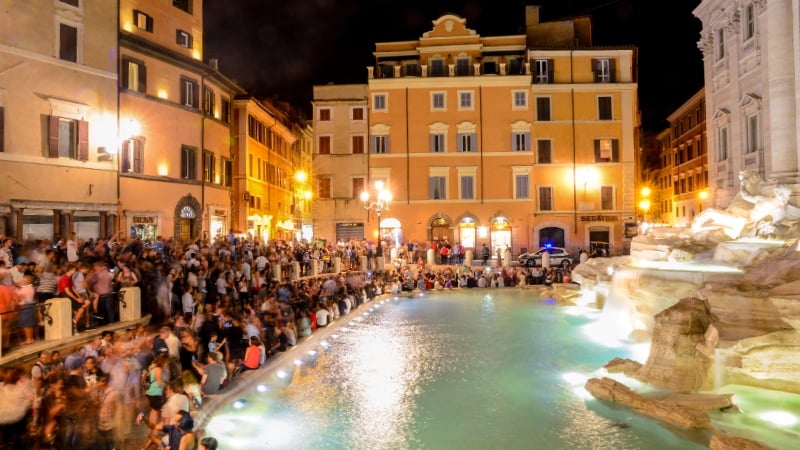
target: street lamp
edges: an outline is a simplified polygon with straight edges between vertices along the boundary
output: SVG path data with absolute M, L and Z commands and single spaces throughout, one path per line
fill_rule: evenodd
M 638 206 L 641 211 L 642 215 L 642 219 L 641 228 L 642 233 L 646 233 L 648 226 L 647 220 L 649 211 L 651 207 L 651 202 L 650 198 L 651 192 L 650 188 L 645 186 L 641 189 L 640 194 L 640 200 Z
M 383 256 L 382 250 L 380 230 L 381 224 L 381 214 L 383 210 L 389 210 L 389 205 L 392 199 L 392 194 L 387 188 L 386 190 L 383 181 L 376 181 L 374 184 L 375 192 L 373 197 L 366 189 L 359 195 L 365 209 L 370 210 L 375 210 L 378 223 L 378 243 L 376 252 L 376 256 L 380 257 Z

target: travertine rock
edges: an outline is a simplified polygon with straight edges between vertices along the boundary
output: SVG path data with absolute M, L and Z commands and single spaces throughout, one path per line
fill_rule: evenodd
M 715 433 L 710 440 L 709 446 L 711 450 L 770 450 L 770 447 L 765 446 L 755 441 L 746 438 L 734 436 L 723 433 Z

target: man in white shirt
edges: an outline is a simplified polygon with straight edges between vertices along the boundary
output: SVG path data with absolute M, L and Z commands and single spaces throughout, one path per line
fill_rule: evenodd
M 72 232 L 69 238 L 66 243 L 66 248 L 67 258 L 68 262 L 77 262 L 79 259 L 78 250 L 78 246 L 76 240 L 76 236 L 75 232 Z

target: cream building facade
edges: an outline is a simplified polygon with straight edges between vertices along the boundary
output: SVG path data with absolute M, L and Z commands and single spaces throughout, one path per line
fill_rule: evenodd
M 0 233 L 24 239 L 69 237 L 72 232 L 82 239 L 104 237 L 117 227 L 117 172 L 111 154 L 116 144 L 117 72 L 113 56 L 116 50 L 116 3 L 78 0 L 55 0 L 31 2 L 4 2 L 0 17 Z
M 468 28 L 465 19 L 449 14 L 434 20 L 432 29 L 416 40 L 376 44 L 375 66 L 368 68 L 369 136 L 368 182 L 383 181 L 393 194 L 391 209 L 382 218 L 400 231 L 381 229 L 381 234 L 400 234 L 404 240 L 460 242 L 467 250 L 487 244 L 495 251 L 509 248 L 514 255 L 547 246 L 564 247 L 571 251 L 596 245 L 608 247 L 612 254 L 624 253 L 635 230 L 635 164 L 639 123 L 637 84 L 635 77 L 636 54 L 635 48 L 593 48 L 586 17 L 539 24 L 537 7 L 527 7 L 527 34 L 484 38 Z
M 119 170 L 119 200 L 123 235 L 150 241 L 159 236 L 188 240 L 226 235 L 233 226 L 232 212 L 234 147 L 231 138 L 233 96 L 243 94 L 242 90 L 218 71 L 213 61 L 203 64 L 203 9 L 201 0 L 121 0 L 119 4 L 119 71 L 119 146 L 116 158 Z
M 709 185 L 713 206 L 723 208 L 729 204 L 739 189 L 738 173 L 743 170 L 752 170 L 760 173 L 769 184 L 781 183 L 792 187 L 795 202 L 800 191 L 800 124 L 798 90 L 800 75 L 798 49 L 800 22 L 800 4 L 795 0 L 703 0 L 693 13 L 701 21 L 703 26 L 698 46 L 703 51 L 707 124 L 709 143 Z
M 315 237 L 329 241 L 346 241 L 350 239 L 377 238 L 378 224 L 363 207 L 359 196 L 367 187 L 368 174 L 367 165 L 368 138 L 369 134 L 367 92 L 367 84 L 331 85 L 314 86 L 313 99 L 314 142 L 316 151 L 313 156 L 314 179 L 316 183 L 313 219 Z

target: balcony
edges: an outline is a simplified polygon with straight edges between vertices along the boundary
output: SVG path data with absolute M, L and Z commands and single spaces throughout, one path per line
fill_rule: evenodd
M 493 58 L 489 60 L 471 62 L 465 59 L 459 59 L 452 63 L 445 63 L 445 59 L 433 59 L 424 64 L 417 60 L 411 61 L 387 61 L 381 62 L 376 66 L 367 66 L 369 79 L 403 78 L 408 77 L 450 77 L 524 75 L 530 75 L 530 64 L 521 57 L 514 58 Z

